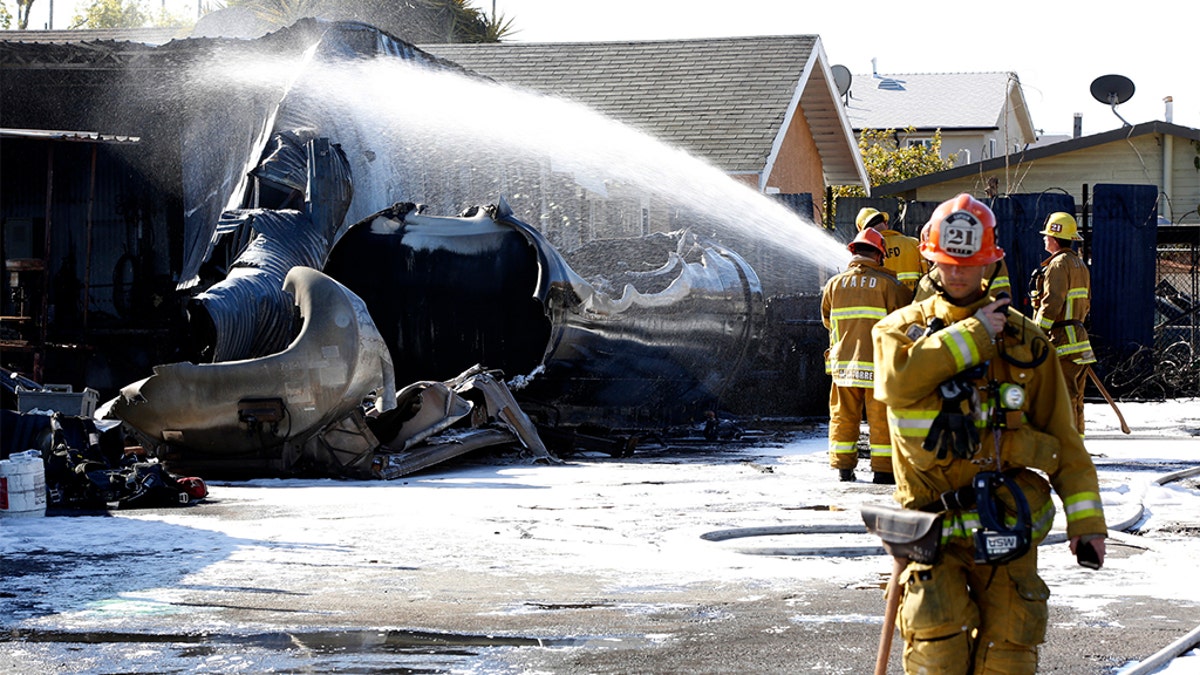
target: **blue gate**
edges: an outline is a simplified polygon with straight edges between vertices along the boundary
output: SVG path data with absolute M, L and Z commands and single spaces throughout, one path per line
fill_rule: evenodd
M 988 204 L 995 214 L 997 223 L 996 232 L 997 243 L 1005 252 L 1005 262 L 1008 268 L 1012 289 L 1012 305 L 1025 315 L 1032 316 L 1033 312 L 1030 304 L 1028 283 L 1032 273 L 1048 255 L 1044 250 L 1043 237 L 1040 233 L 1049 214 L 1060 211 L 1075 215 L 1075 203 L 1072 195 L 1060 193 L 1033 193 L 1013 195 L 991 199 Z
M 1090 318 L 1090 336 L 1101 362 L 1129 357 L 1141 347 L 1152 348 L 1154 344 L 1153 324 L 1154 320 L 1158 187 L 1151 185 L 1117 185 L 1099 184 L 1094 187 L 1090 243 L 1091 253 L 1092 298 Z

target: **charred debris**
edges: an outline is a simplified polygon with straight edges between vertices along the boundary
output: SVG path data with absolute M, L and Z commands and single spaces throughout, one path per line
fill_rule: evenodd
M 30 174 L 5 182 L 3 454 L 41 448 L 52 506 L 187 504 L 203 497 L 203 478 L 309 475 L 392 479 L 482 448 L 508 448 L 538 462 L 585 449 L 626 456 L 642 444 L 722 443 L 760 437 L 745 422 L 771 427 L 771 418 L 795 419 L 823 408 L 823 342 L 816 291 L 767 295 L 752 265 L 730 247 L 687 226 L 634 238 L 599 238 L 565 249 L 516 216 L 506 199 L 440 216 L 416 201 L 397 201 L 381 184 L 429 194 L 411 175 L 437 183 L 453 173 L 444 167 L 421 167 L 381 181 L 377 145 L 319 103 L 319 95 L 294 83 L 273 93 L 218 90 L 222 97 L 188 95 L 178 73 L 203 58 L 236 61 L 243 49 L 296 53 L 301 46 L 323 58 L 408 58 L 439 68 L 457 69 L 365 24 L 307 21 L 256 41 L 177 40 L 159 47 L 123 43 L 60 45 L 0 44 L 0 62 L 42 66 L 5 69 L 3 94 L 31 105 L 4 108 L 0 137 L 6 161 L 18 154 L 30 158 Z M 59 128 L 112 128 L 129 136 L 32 132 L 50 119 Z M 61 113 L 51 105 L 63 86 L 74 86 L 79 105 Z M 93 288 L 91 266 L 112 267 L 112 286 Z M 43 383 L 68 380 L 82 391 Z

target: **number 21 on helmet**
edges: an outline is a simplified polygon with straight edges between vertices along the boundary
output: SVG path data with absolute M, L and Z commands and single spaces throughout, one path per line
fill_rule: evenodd
M 970 266 L 990 264 L 1004 258 L 1004 251 L 995 244 L 995 216 L 987 206 L 965 192 L 942 203 L 935 209 L 923 231 L 928 233 L 919 246 L 922 256 L 941 265 L 961 265 Z

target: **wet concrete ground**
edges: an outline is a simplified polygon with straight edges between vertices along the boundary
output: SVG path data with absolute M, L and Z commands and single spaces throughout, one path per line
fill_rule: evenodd
M 502 508 L 454 527 L 418 509 L 449 509 L 452 502 L 408 505 L 412 510 L 381 520 L 365 522 L 353 514 L 401 488 L 401 484 L 360 490 L 364 505 L 320 516 L 329 532 L 345 529 L 345 539 L 330 538 L 315 529 L 313 511 L 305 499 L 284 499 L 314 486 L 283 481 L 273 485 L 214 486 L 212 501 L 197 507 L 120 513 L 118 518 L 61 518 L 62 527 L 102 537 L 116 526 L 132 540 L 98 548 L 48 543 L 4 558 L 0 600 L 5 609 L 0 644 L 0 673 L 280 672 L 444 673 L 869 673 L 873 669 L 881 624 L 887 559 L 827 561 L 775 556 L 773 564 L 822 567 L 791 582 L 753 573 L 764 557 L 750 552 L 734 558 L 698 542 L 692 555 L 714 554 L 714 573 L 700 578 L 682 570 L 678 580 L 650 568 L 650 558 L 674 540 L 626 543 L 626 558 L 593 565 L 571 541 L 543 537 L 535 522 L 515 524 Z M 1111 674 L 1124 664 L 1151 654 L 1195 626 L 1200 604 L 1189 592 L 1174 600 L 1122 594 L 1112 587 L 1094 612 L 1052 599 L 1049 638 L 1042 651 L 1040 673 Z M 768 457 L 690 449 L 632 458 L 575 460 L 571 485 L 537 486 L 539 490 L 597 493 L 613 485 L 653 491 L 666 475 L 688 476 L 702 494 L 726 474 L 700 480 L 693 471 L 732 470 L 751 480 L 789 471 Z M 586 525 L 601 542 L 628 523 L 666 518 L 685 522 L 696 504 L 718 499 L 697 494 L 697 502 L 638 510 L 637 501 L 609 494 L 599 506 L 576 494 L 557 504 L 545 492 L 537 497 L 538 518 L 572 518 L 591 509 L 628 511 L 627 522 L 608 513 Z M 1042 553 L 1044 565 L 1061 571 L 1047 579 L 1052 589 L 1075 578 L 1102 585 L 1105 577 L 1078 577 L 1063 546 Z M 836 500 L 887 498 L 889 487 L 858 484 L 823 488 Z M 609 472 L 617 462 L 629 465 L 643 481 L 592 482 L 588 475 Z M 754 496 L 731 485 L 733 502 L 709 507 L 730 512 L 729 523 L 756 517 L 731 505 Z M 1145 554 L 1138 547 L 1110 541 L 1112 562 Z M 501 479 L 506 465 L 471 467 L 471 475 Z M 648 540 L 671 528 L 661 523 L 644 530 Z M 898 640 L 889 672 L 900 673 Z M 737 542 L 747 552 L 771 544 Z M 362 541 L 364 531 L 388 546 Z M 511 552 L 530 545 L 528 559 Z
M 399 598 L 377 587 L 360 569 L 328 569 L 328 573 L 362 578 L 360 592 L 327 594 L 315 589 L 300 594 L 272 595 L 259 589 L 186 592 L 173 615 L 158 615 L 132 632 L 11 630 L 0 641 L 0 671 L 13 673 L 288 672 L 424 673 L 867 673 L 873 670 L 882 606 L 880 589 L 814 584 L 788 592 L 768 591 L 743 584 L 618 594 L 597 594 L 586 577 L 567 574 L 539 582 L 536 590 L 510 579 L 463 577 L 448 569 L 422 575 L 417 586 L 431 593 L 426 599 Z M 1052 608 L 1050 639 L 1043 647 L 1040 672 L 1072 674 L 1112 673 L 1132 656 L 1146 656 L 1177 637 L 1180 627 L 1196 620 L 1195 604 L 1133 602 L 1109 609 L 1121 619 L 1081 625 L 1068 609 Z M 230 627 L 209 632 L 174 618 L 192 612 L 218 616 Z M 894 646 L 891 672 L 899 672 L 899 645 Z M 421 630 L 380 629 L 397 625 L 424 626 Z M 259 627 L 249 630 L 233 628 L 240 623 Z

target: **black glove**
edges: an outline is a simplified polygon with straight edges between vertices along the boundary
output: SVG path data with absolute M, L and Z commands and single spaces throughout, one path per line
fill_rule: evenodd
M 942 383 L 940 388 L 943 399 L 942 409 L 934 420 L 924 441 L 922 447 L 929 451 L 937 451 L 937 459 L 945 459 L 948 451 L 962 459 L 970 459 L 976 454 L 980 445 L 980 438 L 971 413 L 963 413 L 961 403 L 971 397 L 973 384 L 957 377 Z
M 980 440 L 972 415 L 957 413 L 948 413 L 943 411 L 935 419 L 923 444 L 924 449 L 931 451 L 937 450 L 937 459 L 945 459 L 948 450 L 960 459 L 971 459 L 977 452 Z

